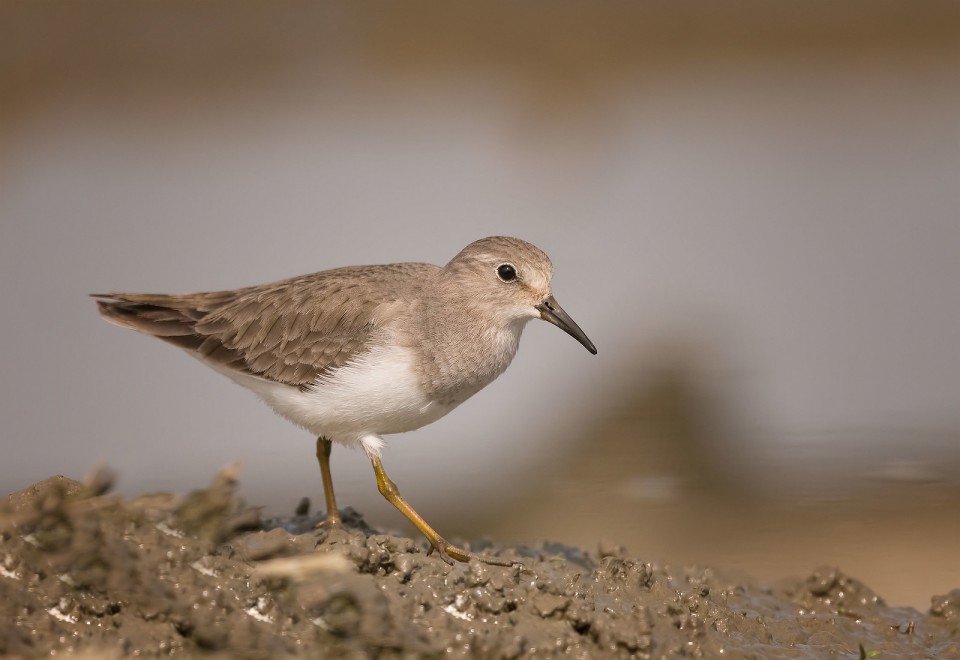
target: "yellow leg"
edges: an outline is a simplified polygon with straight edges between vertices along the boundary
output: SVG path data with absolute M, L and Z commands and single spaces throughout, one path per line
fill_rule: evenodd
M 326 519 L 323 524 L 327 526 L 335 526 L 340 524 L 341 520 L 338 511 L 332 481 L 329 459 L 332 447 L 332 441 L 322 436 L 317 438 L 316 449 L 316 453 L 321 473 L 324 488 L 324 492 L 326 503 Z
M 520 563 L 495 557 L 481 555 L 464 550 L 449 543 L 434 530 L 402 497 L 396 485 L 387 475 L 378 456 L 371 459 L 376 478 L 379 492 L 404 515 L 426 536 L 432 547 L 431 552 L 434 548 L 446 563 L 453 564 L 452 560 L 466 562 L 473 558 L 489 564 L 504 566 L 509 566 Z

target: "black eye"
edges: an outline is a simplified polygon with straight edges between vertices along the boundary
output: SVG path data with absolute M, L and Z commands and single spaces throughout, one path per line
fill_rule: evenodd
M 502 264 L 497 269 L 497 274 L 500 279 L 505 282 L 510 282 L 515 280 L 517 276 L 515 268 L 510 264 Z

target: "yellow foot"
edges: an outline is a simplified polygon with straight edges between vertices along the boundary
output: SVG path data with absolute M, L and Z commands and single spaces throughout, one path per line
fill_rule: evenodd
M 338 513 L 328 514 L 325 519 L 317 523 L 314 528 L 317 529 L 325 529 L 329 530 L 334 529 L 338 529 L 342 527 L 342 521 Z
M 453 565 L 454 560 L 462 562 L 467 562 L 474 559 L 486 564 L 500 566 L 522 566 L 522 562 L 515 560 L 510 560 L 488 555 L 484 555 L 470 552 L 453 545 L 441 538 L 429 548 L 426 554 L 428 556 L 436 550 L 440 558 L 449 565 Z

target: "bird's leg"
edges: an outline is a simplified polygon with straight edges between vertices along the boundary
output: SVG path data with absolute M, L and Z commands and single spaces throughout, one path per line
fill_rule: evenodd
M 323 483 L 326 506 L 326 519 L 321 524 L 327 527 L 332 527 L 339 526 L 341 522 L 337 506 L 333 487 L 329 460 L 332 447 L 332 441 L 325 437 L 321 436 L 317 438 L 316 449 L 316 453 L 321 473 Z
M 504 566 L 509 566 L 520 563 L 495 557 L 476 554 L 457 547 L 448 542 L 435 531 L 402 497 L 396 485 L 387 475 L 379 457 L 370 457 L 375 473 L 379 492 L 414 524 L 426 537 L 432 546 L 431 550 L 436 549 L 441 559 L 451 565 L 454 560 L 466 562 L 473 558 L 488 564 Z

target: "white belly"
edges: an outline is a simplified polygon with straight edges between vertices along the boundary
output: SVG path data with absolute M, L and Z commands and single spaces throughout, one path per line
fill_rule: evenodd
M 303 391 L 296 387 L 274 382 L 214 365 L 210 365 L 239 384 L 253 391 L 278 414 L 313 433 L 347 445 L 362 444 L 367 451 L 378 454 L 382 443 L 377 436 L 410 431 L 435 421 L 455 408 L 457 404 L 443 405 L 425 395 L 413 368 L 413 352 L 407 348 L 394 346 L 387 348 L 375 348 L 356 361 L 337 369 L 330 377 L 320 377 L 313 388 Z

